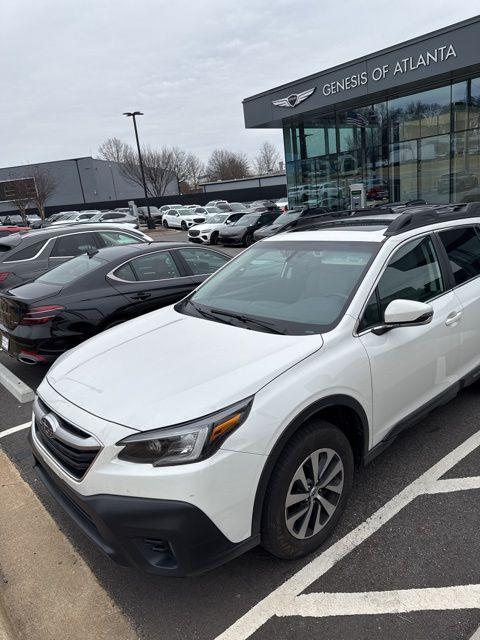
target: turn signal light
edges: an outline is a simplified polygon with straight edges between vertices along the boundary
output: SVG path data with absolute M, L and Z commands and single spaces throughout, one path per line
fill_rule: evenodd
M 235 427 L 236 427 L 238 423 L 242 417 L 242 413 L 239 413 L 221 423 L 214 426 L 211 432 L 210 437 L 210 442 L 214 441 L 221 436 L 225 435 Z
M 25 314 L 20 322 L 21 325 L 34 325 L 45 324 L 52 320 L 59 312 L 64 310 L 64 307 L 57 305 L 44 305 L 46 306 L 32 307 Z

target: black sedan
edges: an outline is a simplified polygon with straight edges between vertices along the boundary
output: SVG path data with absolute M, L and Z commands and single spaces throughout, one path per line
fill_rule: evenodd
M 330 215 L 328 209 L 321 207 L 316 208 L 297 208 L 286 211 L 277 217 L 272 224 L 268 225 L 256 230 L 254 233 L 254 239 L 257 241 L 283 232 L 295 227 L 306 218 L 312 218 L 318 216 Z
M 15 287 L 0 295 L 0 331 L 1 347 L 12 357 L 27 365 L 53 361 L 64 352 L 90 337 L 110 327 L 143 314 L 179 301 L 212 273 L 228 262 L 231 257 L 219 251 L 177 243 L 134 244 L 92 250 L 58 266 L 32 281 Z
M 275 212 L 265 211 L 263 212 L 255 212 L 244 215 L 236 222 L 220 230 L 219 235 L 219 243 L 225 245 L 237 245 L 250 246 L 254 241 L 254 232 L 262 227 L 272 224 L 278 216 L 280 212 Z

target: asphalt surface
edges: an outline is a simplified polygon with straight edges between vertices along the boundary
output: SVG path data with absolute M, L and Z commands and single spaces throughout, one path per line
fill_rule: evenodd
M 464 391 L 448 405 L 437 410 L 415 427 L 399 436 L 390 448 L 368 466 L 357 471 L 354 490 L 346 511 L 332 539 L 314 556 L 295 562 L 279 561 L 258 548 L 216 570 L 198 578 L 180 579 L 146 576 L 134 569 L 118 567 L 92 544 L 57 506 L 35 476 L 24 430 L 1 439 L 0 444 L 72 543 L 92 569 L 100 583 L 133 624 L 141 640 L 214 640 L 316 557 L 328 554 L 332 547 L 444 457 L 480 430 L 480 385 Z M 368 594 L 383 591 L 438 588 L 480 584 L 480 513 L 479 509 L 480 487 L 418 496 L 324 573 L 314 574 L 303 594 L 350 593 Z M 457 609 L 453 600 L 440 610 L 396 611 L 393 604 L 391 613 L 323 616 L 272 615 L 248 637 L 262 640 L 321 638 L 325 640 L 470 640 L 480 626 L 480 596 L 476 606 Z M 0 386 L 0 432 L 29 420 L 30 406 L 20 404 Z M 446 471 L 442 478 L 449 479 L 480 476 L 480 449 L 476 448 Z M 24 366 L 13 362 L 1 352 L 0 361 L 34 389 L 46 373 L 46 368 Z M 222 637 L 235 640 L 247 637 L 237 630 Z

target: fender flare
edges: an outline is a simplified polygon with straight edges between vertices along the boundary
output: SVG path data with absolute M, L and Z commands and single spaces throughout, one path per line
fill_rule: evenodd
M 319 411 L 332 407 L 343 407 L 354 410 L 362 425 L 363 441 L 362 459 L 364 461 L 369 450 L 369 424 L 365 410 L 359 402 L 349 395 L 336 394 L 319 399 L 304 409 L 292 420 L 279 437 L 272 450 L 267 457 L 257 488 L 255 497 L 252 520 L 252 536 L 260 533 L 264 499 L 271 476 L 276 463 L 286 443 L 303 424 Z

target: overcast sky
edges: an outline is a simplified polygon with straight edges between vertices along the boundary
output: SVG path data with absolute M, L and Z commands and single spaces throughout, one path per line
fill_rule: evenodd
M 94 155 L 102 141 L 113 135 L 133 143 L 132 123 L 121 112 L 138 109 L 146 113 L 139 121 L 141 141 L 152 146 L 177 145 L 206 159 L 215 147 L 224 147 L 253 154 L 265 138 L 282 147 L 281 131 L 244 130 L 242 98 L 475 15 L 479 8 L 479 0 L 402 0 L 393 3 L 386 0 L 335 0 L 132 0 L 0 0 L 1 31 L 0 46 L 1 89 L 0 112 L 0 167 L 83 156 Z

